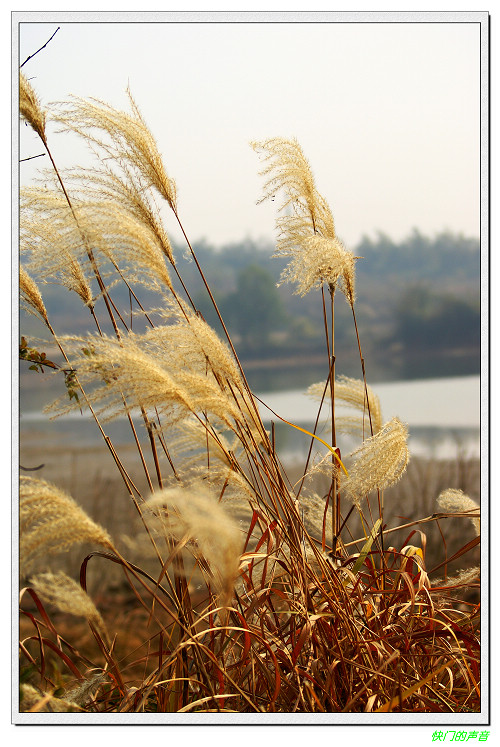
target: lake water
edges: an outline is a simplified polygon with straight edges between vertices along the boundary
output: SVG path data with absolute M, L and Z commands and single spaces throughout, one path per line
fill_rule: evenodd
M 458 449 L 470 456 L 480 456 L 481 389 L 479 376 L 445 378 L 405 381 L 375 384 L 371 387 L 380 400 L 384 423 L 395 416 L 409 426 L 409 446 L 413 454 L 446 458 L 455 456 Z M 310 430 L 314 427 L 319 403 L 300 390 L 283 391 L 258 395 L 276 413 L 287 420 Z M 308 438 L 285 426 L 299 437 L 287 436 L 288 446 L 285 451 L 300 449 L 299 441 Z M 262 405 L 261 414 L 266 423 L 280 421 Z M 328 420 L 328 408 L 324 405 L 320 419 L 324 429 Z M 339 407 L 335 409 L 338 415 L 353 414 L 353 410 Z
M 380 400 L 384 421 L 396 416 L 413 426 L 469 428 L 480 428 L 480 376 L 475 376 L 406 381 L 376 384 L 371 387 Z M 276 412 L 283 417 L 294 422 L 301 423 L 314 421 L 317 413 L 317 402 L 300 390 L 266 393 L 258 396 Z M 262 416 L 270 419 L 274 417 L 262 407 Z
M 380 400 L 384 422 L 396 416 L 409 425 L 409 445 L 412 454 L 440 458 L 454 457 L 458 450 L 469 456 L 480 456 L 481 392 L 479 376 L 460 377 L 393 382 L 370 385 Z M 23 433 L 38 434 L 39 438 L 61 444 L 69 436 L 74 443 L 76 439 L 81 447 L 99 443 L 100 435 L 93 421 L 86 416 L 75 413 L 71 416 L 51 421 L 40 412 L 25 412 L 20 415 L 20 437 L 22 441 Z M 318 402 L 307 396 L 303 390 L 289 390 L 281 392 L 258 393 L 259 398 L 268 404 L 273 411 L 282 417 L 308 430 L 313 429 L 317 413 Z M 277 446 L 284 461 L 303 456 L 310 443 L 309 437 L 282 423 L 264 405 L 260 405 L 261 414 L 267 427 L 274 421 Z M 106 433 L 117 443 L 128 441 L 128 427 L 122 419 L 106 424 Z M 317 434 L 328 440 L 328 414 L 325 406 Z M 345 440 L 343 452 L 358 444 Z M 337 408 L 337 415 L 346 414 L 348 410 Z

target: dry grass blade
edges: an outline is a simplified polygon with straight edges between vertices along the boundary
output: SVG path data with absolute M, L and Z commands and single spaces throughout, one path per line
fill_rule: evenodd
M 380 707 L 375 711 L 378 713 L 387 712 L 391 712 L 394 707 L 399 706 L 410 696 L 421 688 L 448 667 L 454 663 L 452 660 L 446 662 L 436 669 L 414 684 L 409 688 Z

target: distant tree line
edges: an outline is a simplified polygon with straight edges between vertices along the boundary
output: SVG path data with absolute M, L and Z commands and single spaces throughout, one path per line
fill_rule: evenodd
M 397 243 L 381 232 L 376 239 L 364 237 L 354 251 L 358 258 L 356 268 L 358 319 L 365 357 L 374 378 L 383 379 L 475 373 L 479 371 L 480 315 L 480 241 L 447 232 L 430 239 L 415 229 L 407 239 Z M 310 293 L 302 298 L 294 295 L 290 286 L 276 287 L 286 260 L 273 258 L 274 245 L 247 240 L 217 249 L 203 240 L 194 245 L 196 253 L 242 361 L 261 359 L 271 356 L 289 359 L 294 356 L 306 366 L 311 356 L 324 350 L 322 311 L 318 294 Z M 349 307 L 340 296 L 336 310 L 337 319 L 336 338 L 339 360 L 343 361 L 342 373 L 359 376 L 359 359 L 356 352 Z M 180 271 L 201 313 L 216 329 L 219 323 L 194 264 L 183 257 L 184 247 L 173 247 Z M 49 285 L 42 288 L 49 312 L 64 326 L 68 293 Z M 158 298 L 145 293 L 141 300 L 144 306 L 158 307 Z M 127 291 L 116 286 L 111 293 L 126 295 Z M 89 322 L 82 308 L 82 326 Z
M 479 372 L 480 316 L 480 241 L 447 232 L 430 239 L 415 229 L 408 238 L 397 244 L 381 232 L 375 240 L 365 237 L 356 248 L 358 315 L 365 354 L 377 379 L 469 374 Z M 254 358 L 278 353 L 288 358 L 294 353 L 307 362 L 307 356 L 324 349 L 322 312 L 317 293 L 301 298 L 293 294 L 290 286 L 276 287 L 284 263 L 282 259 L 272 258 L 273 246 L 258 246 L 246 242 L 225 247 L 217 251 L 205 243 L 196 248 L 213 283 L 218 289 L 218 302 L 229 330 L 237 337 L 242 358 Z M 336 311 L 338 322 L 336 333 L 340 362 L 343 356 L 344 374 L 358 375 L 359 364 L 355 349 L 349 308 L 340 296 Z M 218 323 L 201 289 L 196 301 L 212 324 Z

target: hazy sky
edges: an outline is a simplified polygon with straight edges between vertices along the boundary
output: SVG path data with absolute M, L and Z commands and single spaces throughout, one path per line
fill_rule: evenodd
M 177 183 L 180 215 L 191 239 L 205 238 L 215 246 L 245 238 L 274 238 L 275 203 L 255 204 L 261 195 L 260 163 L 248 142 L 274 136 L 297 137 L 312 167 L 318 188 L 331 205 L 339 236 L 352 248 L 364 234 L 374 237 L 379 229 L 396 240 L 408 235 L 414 226 L 430 236 L 444 229 L 479 237 L 480 197 L 480 28 L 478 23 L 257 23 L 81 22 L 22 23 L 19 44 L 20 63 L 42 45 L 60 25 L 52 42 L 23 67 L 44 104 L 74 95 L 100 98 L 118 108 L 128 107 L 125 91 L 128 84 L 160 147 L 168 173 Z M 83 163 L 86 154 L 67 136 L 49 136 L 60 164 Z M 21 158 L 36 154 L 42 150 L 27 128 L 21 127 Z M 21 181 L 29 180 L 43 159 L 21 164 Z M 169 215 L 165 221 L 173 239 L 180 238 Z

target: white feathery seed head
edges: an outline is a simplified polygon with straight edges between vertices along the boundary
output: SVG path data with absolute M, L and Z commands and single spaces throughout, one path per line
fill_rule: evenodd
M 167 488 L 154 494 L 147 502 L 147 506 L 164 520 L 168 532 L 180 540 L 187 537 L 194 542 L 200 555 L 208 562 L 212 578 L 221 594 L 221 605 L 226 606 L 230 604 L 235 582 L 239 572 L 239 565 L 243 544 L 243 538 L 241 530 L 236 523 L 228 514 L 212 492 L 201 481 L 184 487 Z
M 38 97 L 33 88 L 23 73 L 19 73 L 19 104 L 21 117 L 28 122 L 34 131 L 39 135 L 43 142 L 45 142 L 45 136 L 46 114 L 42 108 Z
M 382 490 L 396 483 L 401 477 L 405 470 L 409 460 L 409 451 L 407 443 L 408 429 L 398 418 L 394 417 L 382 427 L 380 431 L 372 437 L 364 441 L 360 447 L 353 452 L 351 456 L 354 460 L 349 469 L 349 476 L 342 481 L 341 487 L 345 495 L 359 507 L 362 498 L 374 490 L 378 489 Z
M 278 192 L 284 195 L 278 211 L 288 210 L 288 214 L 277 218 L 278 238 L 276 256 L 288 256 L 292 259 L 281 275 L 282 282 L 296 282 L 296 293 L 304 295 L 313 288 L 326 282 L 331 293 L 339 286 L 351 306 L 355 299 L 355 256 L 344 247 L 336 234 L 332 213 L 326 201 L 317 191 L 310 166 L 297 141 L 280 138 L 273 138 L 266 141 L 250 144 L 259 153 L 266 165 L 260 173 L 267 178 L 263 187 L 264 195 L 261 201 L 274 198 Z
M 82 136 L 99 151 L 111 158 L 118 164 L 124 164 L 126 169 L 132 170 L 147 186 L 155 189 L 167 202 L 172 209 L 176 212 L 176 184 L 168 177 L 155 139 L 146 124 L 129 90 L 127 90 L 131 107 L 131 113 L 119 111 L 104 102 L 94 98 L 87 100 L 74 96 L 71 103 L 66 105 L 54 119 L 62 125 L 64 130 L 72 131 Z
M 365 390 L 364 380 L 359 380 L 345 376 L 340 376 L 335 379 L 334 392 L 335 403 L 349 407 L 359 412 L 359 417 L 339 416 L 336 420 L 336 427 L 337 431 L 370 433 L 370 420 L 374 435 L 382 428 L 382 412 L 379 398 L 371 387 L 367 385 Z M 322 382 L 311 384 L 306 393 L 314 399 L 321 400 L 324 391 L 326 398 L 331 399 L 331 392 L 329 387 Z
M 37 571 L 47 563 L 47 556 L 66 551 L 75 544 L 86 542 L 99 544 L 109 550 L 115 550 L 107 532 L 93 521 L 77 504 L 72 497 L 54 485 L 43 480 L 21 476 L 19 496 L 20 564 L 21 576 L 28 576 L 36 567 Z
M 109 645 L 109 637 L 103 620 L 93 601 L 80 585 L 60 570 L 56 573 L 49 572 L 38 574 L 29 580 L 30 585 L 44 602 L 55 606 L 59 611 L 73 615 L 83 617 L 93 624 L 105 642 Z
M 453 489 L 446 489 L 438 495 L 437 502 L 440 510 L 444 512 L 457 513 L 466 513 L 470 515 L 470 519 L 474 527 L 476 535 L 480 535 L 480 505 L 461 490 Z

